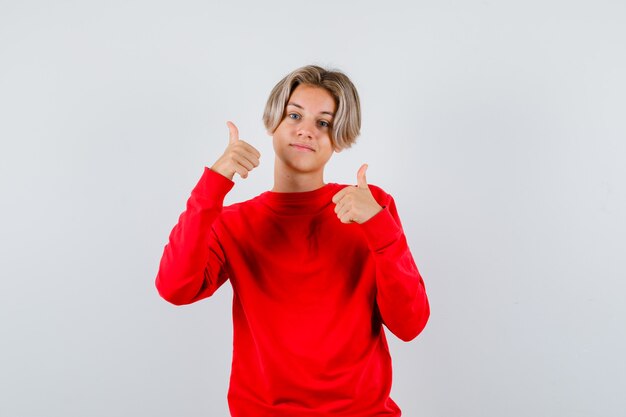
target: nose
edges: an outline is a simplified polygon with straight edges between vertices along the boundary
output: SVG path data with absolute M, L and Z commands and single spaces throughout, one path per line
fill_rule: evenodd
M 297 133 L 299 137 L 309 139 L 313 139 L 314 137 L 314 126 L 312 122 L 304 120 L 302 120 L 298 127 Z

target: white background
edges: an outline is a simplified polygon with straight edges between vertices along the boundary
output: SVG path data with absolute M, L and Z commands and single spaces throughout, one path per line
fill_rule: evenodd
M 243 138 L 262 151 L 262 164 L 247 181 L 239 181 L 226 202 L 245 200 L 271 187 L 273 154 L 260 119 L 269 89 L 288 72 L 309 62 L 339 68 L 351 77 L 362 95 L 363 133 L 357 146 L 334 157 L 327 169 L 326 181 L 354 183 L 360 163 L 369 162 L 368 179 L 395 196 L 412 251 L 426 282 L 433 315 L 424 333 L 408 344 L 389 336 L 395 370 L 393 396 L 407 416 L 454 417 L 621 416 L 626 408 L 623 392 L 626 382 L 625 285 L 626 189 L 626 4 L 622 1 L 513 1 L 311 2 L 111 1 L 0 1 L 0 415 L 4 417 L 225 416 L 231 349 L 230 285 L 224 285 L 214 297 L 191 306 L 175 308 L 159 298 L 153 284 L 164 244 L 202 170 L 220 155 L 227 142 L 226 119 L 236 121 Z

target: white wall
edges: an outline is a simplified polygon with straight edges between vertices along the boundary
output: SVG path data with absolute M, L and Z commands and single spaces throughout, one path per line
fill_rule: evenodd
M 0 1 L 0 350 L 0 415 L 10 417 L 227 416 L 226 396 L 231 352 L 230 287 L 225 285 L 212 299 L 178 309 L 159 299 L 153 285 L 162 247 L 203 167 L 218 157 L 227 142 L 226 119 L 237 121 L 243 137 L 262 151 L 262 166 L 228 196 L 230 202 L 250 197 L 271 186 L 272 150 L 259 118 L 273 83 L 291 70 L 310 62 L 337 67 L 349 74 L 361 92 L 364 115 L 361 143 L 331 160 L 327 180 L 353 183 L 359 164 L 369 162 L 368 179 L 395 195 L 413 253 L 424 276 L 432 304 L 432 318 L 422 336 L 407 345 L 390 337 L 395 369 L 393 396 L 408 416 L 450 417 L 621 416 L 626 406 L 622 393 L 626 381 L 625 338 L 626 136 L 626 3 L 619 1 L 507 1 L 318 2 L 100 1 L 4 1 Z

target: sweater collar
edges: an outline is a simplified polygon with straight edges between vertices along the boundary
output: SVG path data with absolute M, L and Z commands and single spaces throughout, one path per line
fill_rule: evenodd
M 341 189 L 340 185 L 333 183 L 329 183 L 313 191 L 299 192 L 277 192 L 269 191 L 262 193 L 259 197 L 264 204 L 273 211 L 282 215 L 298 215 L 315 214 L 332 204 L 332 196 Z

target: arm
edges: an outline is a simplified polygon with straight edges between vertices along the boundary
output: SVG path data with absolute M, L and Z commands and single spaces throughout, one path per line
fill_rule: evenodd
M 259 165 L 259 152 L 253 147 L 239 138 L 238 128 L 231 122 L 227 122 L 230 131 L 229 143 L 224 153 L 210 169 L 206 168 L 201 178 L 193 190 L 187 202 L 186 210 L 181 215 L 169 238 L 169 243 L 165 246 L 156 280 L 156 287 L 163 298 L 176 305 L 189 304 L 212 295 L 227 279 L 225 269 L 226 257 L 212 226 L 222 211 L 224 198 L 234 185 L 232 180 L 235 173 L 239 174 L 242 178 L 246 178 L 250 170 Z
M 393 198 L 376 187 L 376 199 L 366 181 L 367 164 L 363 164 L 357 174 L 357 186 L 346 187 L 333 196 L 333 201 L 336 205 L 335 210 L 339 219 L 344 223 L 359 223 L 375 260 L 377 293 L 376 300 L 383 321 L 390 331 L 404 341 L 412 340 L 423 330 L 430 314 L 429 305 L 423 281 L 416 266 L 408 246 L 395 205 Z
M 224 268 L 225 256 L 211 225 L 221 212 L 224 198 L 234 184 L 231 180 L 205 167 L 203 175 L 193 190 L 187 202 L 186 210 L 180 215 L 178 222 L 171 232 L 168 243 L 165 247 L 156 279 L 156 286 L 160 295 L 168 301 L 176 305 L 189 304 L 212 295 L 227 279 Z
M 422 278 L 415 263 L 407 243 L 406 237 L 403 231 L 393 198 L 387 195 L 387 201 L 380 201 L 385 207 L 376 215 L 361 225 L 375 260 L 377 291 L 376 299 L 383 321 L 389 330 L 402 340 L 409 341 L 416 337 L 424 328 L 430 314 L 429 304 Z

